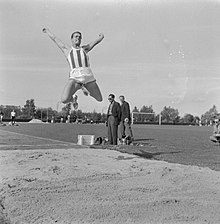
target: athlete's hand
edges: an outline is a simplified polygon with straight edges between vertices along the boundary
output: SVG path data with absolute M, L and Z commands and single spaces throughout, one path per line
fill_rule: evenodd
M 47 33 L 48 29 L 47 28 L 43 28 L 42 31 L 43 33 Z
M 101 34 L 100 32 L 99 37 L 101 40 L 104 38 L 104 34 L 102 33 Z

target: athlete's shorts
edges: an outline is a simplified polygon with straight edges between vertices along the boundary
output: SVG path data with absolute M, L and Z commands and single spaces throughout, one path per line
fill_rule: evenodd
M 91 68 L 87 68 L 88 67 L 84 68 L 76 68 L 71 71 L 70 72 L 70 77 L 68 78 L 76 80 L 76 82 L 84 84 L 86 84 L 97 80 L 95 79 L 93 74 Z

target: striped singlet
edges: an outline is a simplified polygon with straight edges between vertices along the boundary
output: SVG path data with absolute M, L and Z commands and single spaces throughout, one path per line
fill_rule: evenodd
M 69 78 L 72 79 L 76 80 L 76 82 L 84 84 L 86 84 L 90 82 L 96 81 L 96 79 L 95 79 L 89 64 L 89 58 L 85 51 L 82 47 L 77 49 L 72 47 L 68 52 L 66 56 L 67 58 L 67 60 L 70 66 L 70 69 Z
M 89 57 L 88 56 L 82 47 L 77 49 L 72 47 L 67 58 L 68 61 L 71 69 L 72 70 L 79 68 L 86 68 L 90 67 L 89 61 Z

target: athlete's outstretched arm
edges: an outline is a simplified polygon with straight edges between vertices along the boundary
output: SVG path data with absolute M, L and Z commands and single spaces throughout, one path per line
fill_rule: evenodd
M 94 41 L 84 46 L 83 47 L 86 52 L 89 52 L 91 50 L 104 39 L 104 34 L 102 33 L 100 33 L 98 39 L 97 39 Z
M 44 28 L 43 27 L 42 32 L 47 34 L 52 41 L 55 42 L 55 43 L 64 53 L 64 50 L 68 49 L 68 45 L 65 44 L 52 33 L 50 31 L 48 28 Z

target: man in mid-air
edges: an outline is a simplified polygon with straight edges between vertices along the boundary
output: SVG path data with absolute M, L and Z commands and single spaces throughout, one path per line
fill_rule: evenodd
M 98 39 L 86 45 L 81 46 L 82 34 L 78 31 L 72 33 L 71 38 L 72 46 L 65 44 L 46 28 L 45 27 L 42 31 L 47 34 L 52 41 L 54 41 L 64 54 L 69 64 L 70 68 L 69 79 L 64 89 L 61 101 L 65 104 L 70 102 L 73 103 L 74 108 L 76 111 L 78 107 L 76 91 L 82 89 L 85 95 L 89 94 L 98 101 L 101 102 L 102 100 L 102 96 L 98 85 L 97 84 L 91 69 L 89 61 L 88 54 L 93 48 L 103 40 L 104 36 L 101 32 L 99 35 Z

